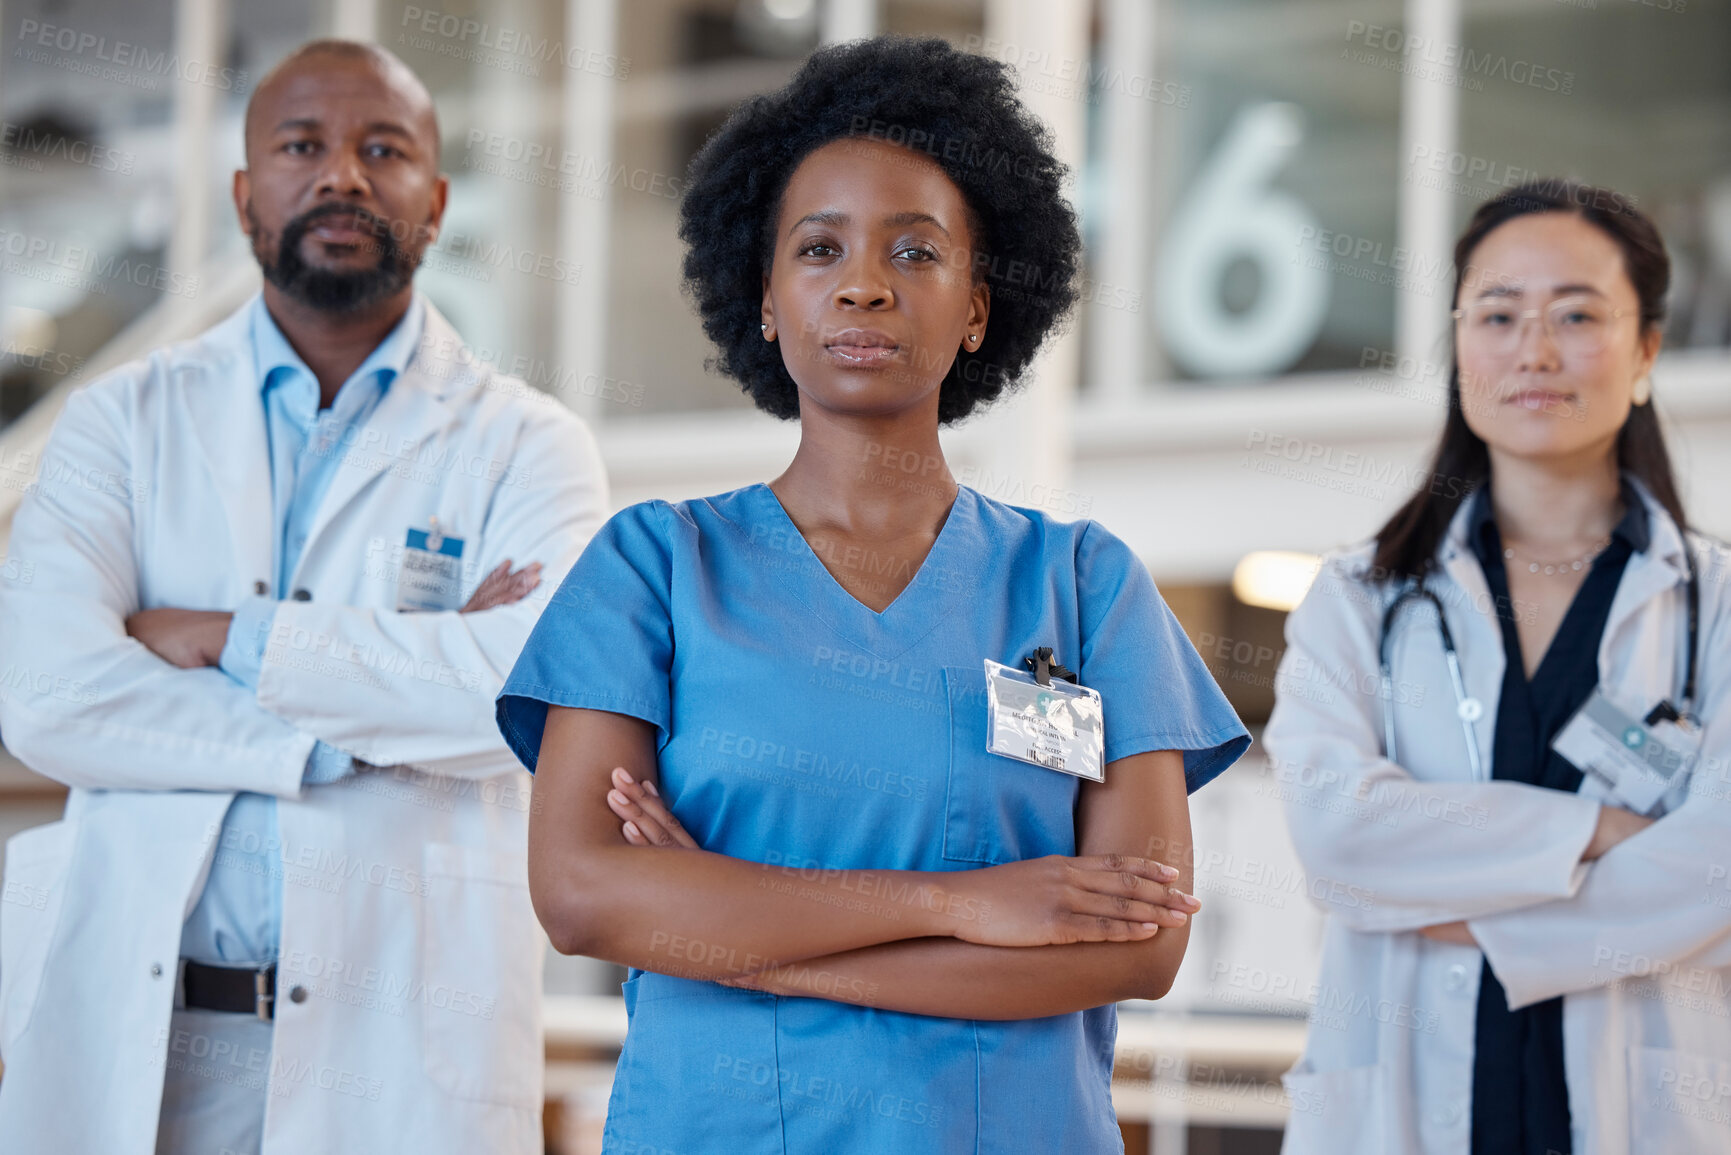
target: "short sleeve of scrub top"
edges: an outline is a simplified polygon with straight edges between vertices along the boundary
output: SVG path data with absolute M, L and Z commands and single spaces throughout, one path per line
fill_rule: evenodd
M 1250 743 L 1247 733 L 1195 649 L 1158 592 L 1148 570 L 1125 543 L 1096 524 L 1088 522 L 1077 549 L 1076 570 L 1081 610 L 1082 655 L 1078 679 L 1112 703 L 1106 715 L 1105 758 L 1107 763 L 1139 753 L 1175 749 L 1183 752 L 1188 792 L 1194 792 L 1236 761 Z
M 535 769 L 548 706 L 579 707 L 627 715 L 653 723 L 659 731 L 658 748 L 664 744 L 669 728 L 671 694 L 669 680 L 672 646 L 670 553 L 662 503 L 650 502 L 628 508 L 613 516 L 592 539 L 543 612 L 512 671 L 497 708 L 499 725 L 511 748 L 532 773 Z
M 699 501 L 634 505 L 614 517 L 590 544 L 543 613 L 498 700 L 499 727 L 514 751 L 533 770 L 549 704 L 636 716 L 656 726 L 661 794 L 703 848 L 765 865 L 765 883 L 798 900 L 801 882 L 825 870 L 966 870 L 1048 854 L 1073 854 L 1080 779 L 987 752 L 984 658 L 1015 666 L 1042 645 L 1103 696 L 1107 764 L 1147 750 L 1180 749 L 1191 790 L 1222 772 L 1250 740 L 1131 549 L 1094 522 L 1066 523 L 962 489 L 928 556 L 920 566 L 866 551 L 825 558 L 870 580 L 907 585 L 885 611 L 872 611 L 840 587 L 765 485 Z M 812 975 L 855 1002 L 781 997 L 677 977 L 684 959 L 725 957 L 730 945 L 677 943 L 667 935 L 665 970 L 633 971 L 624 988 L 631 1022 L 609 1104 L 606 1149 L 741 1153 L 1121 1152 L 1110 1087 L 1116 1007 L 1031 1020 L 971 1021 L 879 1010 L 842 975 Z M 867 881 L 856 901 L 889 917 L 918 896 Z

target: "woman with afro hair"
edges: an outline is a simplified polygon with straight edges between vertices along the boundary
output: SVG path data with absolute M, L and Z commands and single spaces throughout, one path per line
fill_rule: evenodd
M 1226 768 L 1249 739 L 1130 549 L 1094 522 L 1064 523 L 956 485 L 937 434 L 1014 384 L 1073 303 L 1080 238 L 1044 131 L 1019 103 L 1007 68 L 936 41 L 881 38 L 818 51 L 782 91 L 746 102 L 696 156 L 682 213 L 686 281 L 724 370 L 768 413 L 801 422 L 800 448 L 777 479 L 704 500 L 642 503 L 620 512 L 597 535 L 548 606 L 499 698 L 500 728 L 538 780 L 531 817 L 530 889 L 554 946 L 626 965 L 630 1025 L 609 1104 L 605 1150 L 693 1155 L 1122 1151 L 1109 1091 L 1118 1000 L 1162 997 L 1180 965 L 1191 913 L 1187 794 Z M 1102 696 L 1101 782 L 1051 768 L 1087 744 L 1021 757 L 988 751 L 989 661 L 1013 668 L 1004 685 L 1051 703 L 1038 678 L 1073 676 Z

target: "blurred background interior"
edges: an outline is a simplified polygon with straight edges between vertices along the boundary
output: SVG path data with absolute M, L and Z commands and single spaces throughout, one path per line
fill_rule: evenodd
M 796 430 L 754 413 L 734 387 L 705 369 L 706 342 L 680 290 L 675 218 L 687 160 L 739 100 L 779 86 L 818 44 L 881 32 L 933 35 L 1016 64 L 1022 88 L 1068 162 L 1088 248 L 1082 306 L 1018 398 L 946 435 L 957 479 L 1001 500 L 1100 520 L 1136 547 L 1242 715 L 1257 730 L 1272 704 L 1284 613 L 1304 591 L 1318 552 L 1364 537 L 1416 486 L 1444 410 L 1452 238 L 1479 202 L 1530 176 L 1568 176 L 1617 189 L 1660 223 L 1677 270 L 1655 398 L 1672 436 L 1693 520 L 1724 536 L 1731 448 L 1731 5 L 1718 0 L 904 0 L 74 0 L 0 0 L 0 542 L 64 393 L 108 367 L 203 328 L 244 301 L 258 277 L 234 222 L 227 186 L 241 159 L 241 115 L 255 80 L 295 44 L 325 34 L 378 40 L 420 73 L 438 100 L 452 208 L 418 282 L 485 359 L 558 395 L 596 425 L 619 503 L 717 492 L 774 475 L 795 445 Z M 1287 1107 L 1276 1076 L 1294 1060 L 1310 1008 L 1320 924 L 1286 837 L 1274 778 L 1256 750 L 1194 800 L 1199 891 L 1207 904 L 1176 990 L 1161 1005 L 1126 1005 L 1114 1092 L 1131 1152 L 1273 1153 Z M 548 954 L 549 1150 L 594 1151 L 623 1016 L 611 967 Z M 59 815 L 61 789 L 0 758 L 0 837 Z

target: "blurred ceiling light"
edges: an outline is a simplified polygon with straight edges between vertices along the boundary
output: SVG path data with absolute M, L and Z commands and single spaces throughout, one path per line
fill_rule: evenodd
M 791 22 L 807 20 L 813 14 L 816 6 L 815 0 L 762 0 L 765 12 L 774 19 Z
M 1235 568 L 1232 579 L 1232 592 L 1244 604 L 1288 612 L 1296 607 L 1308 590 L 1318 571 L 1320 559 L 1317 555 L 1288 551 L 1255 551 L 1244 556 Z
M 750 51 L 763 55 L 790 59 L 808 54 L 818 44 L 820 16 L 816 0 L 738 0 L 734 21 L 737 35 Z
M 146 186 L 133 202 L 129 221 L 130 243 L 135 248 L 146 251 L 166 247 L 174 222 L 174 204 L 172 195 L 159 186 Z
M 0 340 L 4 340 L 4 352 L 23 352 L 34 355 L 54 347 L 58 327 L 54 315 L 42 310 L 19 306 L 10 306 L 5 309 L 4 320 L 0 325 Z

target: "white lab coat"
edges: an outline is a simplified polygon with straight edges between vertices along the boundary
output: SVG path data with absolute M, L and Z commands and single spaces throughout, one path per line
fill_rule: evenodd
M 281 603 L 255 695 L 215 667 L 180 671 L 125 635 L 124 618 L 143 607 L 227 610 L 273 574 L 269 457 L 246 308 L 203 335 L 115 371 L 70 398 L 42 457 L 39 485 L 17 513 L 0 613 L 0 734 L 25 764 L 73 787 L 64 820 L 20 834 L 8 844 L 0 925 L 0 1148 L 25 1154 L 149 1155 L 154 1145 L 165 1062 L 202 1062 L 216 1078 L 258 1077 L 168 1034 L 181 925 L 200 894 L 233 791 L 277 796 L 283 888 L 280 970 L 263 1147 L 267 1155 L 341 1151 L 540 1152 L 542 936 L 528 899 L 525 856 L 529 781 L 494 726 L 494 698 L 543 606 L 606 513 L 606 483 L 593 439 L 579 418 L 534 390 L 473 363 L 451 326 L 429 306 L 423 342 L 336 470 L 292 582 L 311 599 Z M 464 597 L 499 560 L 544 563 L 543 587 L 522 602 L 477 613 L 396 613 L 396 569 L 406 532 L 436 516 L 444 533 L 466 539 Z M 316 739 L 372 764 L 337 785 L 300 787 Z
M 1372 553 L 1368 546 L 1326 559 L 1315 586 L 1289 619 L 1278 701 L 1264 736 L 1299 855 L 1328 919 L 1305 1054 L 1286 1078 L 1293 1107 L 1283 1150 L 1290 1155 L 1467 1155 L 1480 959 L 1488 957 L 1514 1008 L 1563 995 L 1565 1061 L 1576 1155 L 1722 1155 L 1731 1148 L 1731 860 L 1731 715 L 1731 597 L 1727 550 L 1695 535 L 1690 540 L 1701 576 L 1700 765 L 1666 797 L 1667 815 L 1590 865 L 1579 864 L 1605 793 L 1590 774 L 1578 795 L 1488 779 L 1505 651 L 1485 577 L 1465 538 L 1465 504 L 1439 550 L 1441 573 L 1430 580 L 1447 609 L 1468 693 L 1485 707 L 1474 728 L 1486 777 L 1472 776 L 1433 610 L 1409 602 L 1393 630 L 1392 662 L 1398 766 L 1384 758 L 1377 647 L 1386 592 L 1359 579 Z M 1638 714 L 1680 691 L 1684 652 L 1684 541 L 1675 524 L 1644 492 L 1652 532 L 1649 550 L 1632 555 L 1615 596 L 1598 654 L 1599 685 L 1625 710 Z M 1426 939 L 1420 927 L 1465 919 L 1482 950 Z

